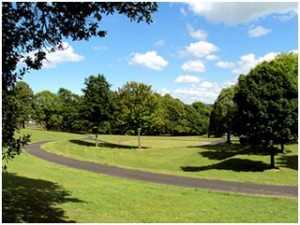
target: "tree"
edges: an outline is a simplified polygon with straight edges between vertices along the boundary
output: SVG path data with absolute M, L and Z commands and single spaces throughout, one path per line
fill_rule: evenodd
M 71 38 L 73 41 L 78 40 L 88 40 L 93 36 L 102 37 L 106 36 L 107 31 L 101 30 L 99 25 L 104 15 L 108 15 L 116 13 L 122 14 L 128 17 L 131 21 L 151 23 L 152 19 L 151 14 L 157 10 L 157 4 L 144 2 L 133 3 L 127 2 L 59 2 L 18 2 L 14 3 L 10 2 L 2 2 L 2 106 L 2 145 L 3 149 L 10 149 L 3 152 L 2 157 L 6 158 L 20 153 L 23 145 L 29 141 L 27 136 L 15 138 L 15 132 L 18 131 L 17 106 L 16 106 L 14 89 L 17 79 L 21 79 L 28 70 L 33 69 L 40 69 L 48 52 L 52 52 L 63 48 L 62 42 L 63 38 Z M 23 61 L 23 67 L 18 69 L 18 63 Z
M 100 74 L 96 76 L 91 76 L 85 79 L 85 89 L 82 89 L 84 95 L 83 97 L 84 117 L 87 121 L 89 127 L 93 134 L 95 134 L 96 140 L 95 146 L 98 147 L 98 133 L 106 133 L 110 129 L 109 125 L 109 121 L 112 116 L 114 110 L 113 95 L 112 91 L 110 89 L 110 85 L 104 76 Z
M 169 94 L 167 94 L 163 96 L 162 102 L 167 114 L 165 124 L 166 133 L 174 135 L 187 134 L 189 131 L 189 126 L 188 128 L 189 123 L 187 119 L 187 115 L 185 104 L 178 99 L 176 99 L 172 98 Z
M 121 126 L 125 126 L 126 130 L 133 130 L 136 135 L 138 135 L 138 148 L 141 149 L 141 144 L 140 135 L 142 131 L 146 131 L 150 128 L 154 114 L 156 110 L 157 106 L 157 102 L 153 93 L 150 86 L 145 84 L 132 81 L 133 82 L 127 82 L 123 87 L 118 89 L 118 103 L 120 111 L 120 118 Z
M 80 112 L 81 102 L 80 96 L 75 94 L 68 90 L 64 88 L 60 88 L 57 94 L 60 99 L 60 101 L 62 105 L 61 111 L 62 121 L 62 125 L 61 125 L 63 129 L 72 132 L 80 130 L 80 127 L 77 126 Z
M 2 167 L 4 170 L 7 168 L 7 164 L 8 160 L 14 158 L 21 153 L 21 147 L 28 143 L 30 140 L 30 135 L 26 134 L 27 135 L 21 135 L 19 131 L 20 129 L 20 121 L 19 117 L 20 109 L 20 105 L 18 100 L 16 96 L 18 91 L 14 88 L 4 92 L 2 88 L 2 163 Z
M 37 122 L 45 126 L 46 129 L 49 130 L 55 127 L 60 128 L 62 124 L 63 120 L 63 118 L 61 114 L 62 108 L 62 103 L 61 103 L 59 98 L 56 94 L 49 91 L 41 91 L 35 95 L 34 100 L 35 117 L 34 118 Z
M 181 133 L 185 135 L 198 134 L 199 130 L 198 128 L 202 127 L 202 124 L 200 124 L 204 121 L 199 120 L 198 113 L 194 107 L 190 105 L 184 104 L 184 116 L 181 121 L 184 128 L 183 133 Z M 201 134 L 201 131 L 200 132 Z
M 18 111 L 19 115 L 17 116 L 19 125 L 23 128 L 25 128 L 25 124 L 29 122 L 29 121 L 32 117 L 33 111 L 33 98 L 34 94 L 32 90 L 27 83 L 21 81 L 17 83 L 15 89 L 17 104 Z
M 298 139 L 298 98 L 294 98 L 298 95 L 298 55 L 293 53 L 285 55 L 279 56 L 277 58 L 277 63 L 278 63 L 282 73 L 288 74 L 290 75 L 291 85 L 290 83 L 291 90 L 289 90 L 289 95 L 288 100 L 284 104 L 285 110 L 287 110 L 285 114 L 280 114 L 277 119 L 280 120 L 279 127 L 276 129 L 280 132 L 278 133 L 276 143 L 279 143 L 281 146 L 281 152 L 285 154 L 284 144 L 292 139 Z M 288 126 L 289 128 L 285 127 Z
M 227 136 L 227 143 L 230 144 L 231 142 L 231 134 L 233 129 L 233 125 L 236 108 L 236 106 L 234 102 L 233 103 L 233 99 L 235 92 L 235 87 L 233 86 L 231 87 L 222 89 L 222 90 L 217 99 L 213 105 L 210 117 L 209 124 L 209 135 L 213 134 L 214 135 L 218 137 L 223 136 L 226 132 Z
M 251 144 L 261 146 L 270 152 L 270 167 L 275 169 L 275 151 L 274 144 L 278 143 L 282 144 L 293 138 L 297 138 L 298 132 L 298 80 L 298 55 L 293 53 L 289 54 L 280 54 L 273 60 L 269 62 L 263 62 L 250 71 L 247 76 L 241 75 L 239 79 L 237 92 L 234 99 L 238 106 L 237 117 L 239 126 L 237 130 L 238 134 L 246 137 Z
M 159 134 L 159 135 L 167 133 L 166 132 L 166 127 L 167 113 L 166 109 L 163 104 L 163 98 L 160 94 L 156 93 L 154 93 L 154 100 L 156 103 L 156 107 L 153 114 L 150 129 L 151 129 L 150 132 L 152 134 Z
M 205 105 L 204 103 L 200 102 L 194 102 L 192 105 L 192 106 L 196 111 L 196 113 L 194 119 L 192 120 L 191 121 L 192 132 L 195 134 L 201 135 L 209 133 L 208 132 L 209 125 L 209 121 L 211 110 L 211 106 L 209 105 Z

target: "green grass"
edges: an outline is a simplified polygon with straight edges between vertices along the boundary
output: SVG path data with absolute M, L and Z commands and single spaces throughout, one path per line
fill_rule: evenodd
M 169 186 L 110 177 L 64 167 L 38 159 L 25 153 L 9 162 L 8 173 L 2 174 L 3 190 L 2 216 L 3 222 L 83 222 L 87 223 L 92 222 L 96 223 L 103 222 L 134 222 L 138 223 L 147 222 L 181 222 L 207 223 L 232 222 L 288 223 L 290 222 L 297 223 L 297 199 L 273 197 L 247 196 Z
M 64 132 L 52 131 L 47 131 L 43 129 L 22 129 L 21 132 L 21 134 L 30 134 L 31 136 L 31 142 L 35 142 L 47 140 L 61 140 L 59 141 L 74 139 L 80 139 L 86 137 L 86 135 L 77 134 Z
M 142 136 L 141 139 L 142 146 L 146 148 L 161 148 L 182 147 L 195 146 L 199 146 L 200 144 L 207 143 L 217 140 L 219 140 L 219 138 L 209 138 L 201 136 Z M 137 138 L 136 136 L 114 135 L 99 135 L 99 139 L 113 144 L 125 146 L 136 147 L 138 144 Z
M 209 138 L 201 136 L 142 136 L 142 146 L 146 148 L 153 148 L 158 147 L 162 148 L 175 147 L 179 147 L 198 146 L 201 144 L 211 142 L 220 139 L 218 138 Z M 94 138 L 94 135 L 90 135 L 76 134 L 64 132 L 52 131 L 48 131 L 41 129 L 25 129 L 21 130 L 22 134 L 31 134 L 31 142 L 36 142 L 46 140 L 61 140 L 59 141 L 74 139 L 90 138 Z M 134 148 L 137 147 L 137 136 L 113 135 L 99 135 L 99 140 L 100 140 L 121 146 Z
M 297 178 L 298 174 L 298 150 L 298 144 L 287 145 L 288 154 L 278 154 L 276 157 L 276 164 L 280 167 L 280 171 L 273 171 L 268 169 L 270 160 L 268 155 L 264 155 L 259 152 L 255 153 L 253 149 L 245 149 L 238 144 L 187 148 L 187 147 L 176 148 L 174 147 L 153 147 L 149 149 L 140 150 L 123 146 L 105 143 L 101 144 L 98 148 L 94 147 L 94 141 L 90 140 L 83 140 L 73 139 L 68 141 L 48 143 L 42 147 L 47 150 L 54 153 L 81 160 L 147 171 L 158 173 L 170 174 L 201 178 L 225 180 L 244 182 L 269 184 L 288 185 L 296 185 L 298 182 Z M 109 136 L 115 144 L 117 139 L 121 137 Z M 152 143 L 157 137 L 152 140 L 148 137 Z M 188 137 L 176 137 L 179 139 Z M 188 146 L 188 139 L 185 141 Z
M 193 222 L 197 223 L 204 222 L 279 222 L 297 222 L 297 199 L 286 198 L 239 195 L 162 185 L 110 177 L 64 167 L 38 159 L 23 152 L 20 156 L 9 162 L 8 167 L 9 172 L 2 175 L 3 188 L 2 195 L 3 199 L 2 210 L 3 222 L 96 222 L 170 222 Z M 79 139 L 86 136 L 37 130 L 24 130 L 32 135 L 32 142 L 47 140 L 61 140 L 61 144 L 65 143 L 78 144 Z M 118 153 L 131 154 L 139 154 L 141 162 L 146 158 L 143 154 L 154 152 L 154 156 L 149 160 L 160 161 L 163 155 L 158 156 L 158 152 L 167 151 L 172 157 L 172 148 L 156 149 L 149 149 L 140 151 L 128 148 L 118 148 L 114 145 L 108 145 L 106 151 L 110 151 L 114 154 Z M 196 149 L 190 148 L 177 148 L 169 163 L 178 158 L 177 151 L 192 152 Z M 85 140 L 80 149 L 87 148 L 89 156 L 94 147 Z M 66 141 L 69 139 L 78 141 L 74 143 Z M 94 151 L 104 150 L 104 146 Z M 198 152 L 201 148 L 196 148 Z M 204 150 L 217 151 L 211 149 Z M 231 155 L 227 152 L 227 156 Z M 125 161 L 129 159 L 125 157 Z

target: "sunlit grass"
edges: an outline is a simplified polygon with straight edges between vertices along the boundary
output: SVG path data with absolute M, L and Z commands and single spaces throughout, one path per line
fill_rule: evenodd
M 231 194 L 201 190 L 169 186 L 109 177 L 79 170 L 69 168 L 44 161 L 24 153 L 9 163 L 9 173 L 3 175 L 3 205 L 2 209 L 3 221 L 10 222 L 81 222 L 89 223 L 114 222 L 141 223 L 145 222 L 172 223 L 178 222 L 183 223 L 191 222 L 196 223 L 209 222 L 220 223 L 232 222 L 263 223 L 282 223 L 297 222 L 297 199 L 273 197 L 263 197 Z M 11 221 L 5 221 L 7 217 Z
M 205 136 L 142 136 L 141 139 L 142 146 L 148 148 L 161 148 L 178 147 L 197 146 L 214 141 L 219 140 L 219 138 L 208 138 Z M 107 142 L 119 145 L 130 146 L 135 147 L 138 145 L 138 141 L 136 136 L 120 135 L 99 135 L 99 139 L 104 141 Z
M 2 209 L 2 219 L 6 222 L 83 222 L 87 223 L 114 222 L 141 223 L 145 222 L 192 223 L 218 223 L 234 222 L 261 223 L 282 223 L 297 222 L 297 199 L 288 198 L 238 195 L 194 189 L 176 187 L 110 177 L 93 173 L 69 168 L 38 159 L 26 153 L 22 153 L 20 156 L 11 161 L 8 166 L 8 174 L 3 174 Z M 63 133 L 32 130 L 25 131 L 31 133 L 33 142 L 45 140 L 59 140 L 63 142 L 51 143 L 60 145 L 69 144 L 79 146 L 80 157 L 84 148 L 89 156 L 93 152 L 100 152 L 102 156 L 107 157 L 107 152 L 112 152 L 112 156 L 121 159 L 125 162 L 131 154 L 138 155 L 141 162 L 148 160 L 149 166 L 152 160 L 157 162 L 157 168 L 161 167 L 160 162 L 169 162 L 166 171 L 170 171 L 170 165 L 177 163 L 179 152 L 185 152 L 185 156 L 181 155 L 181 162 L 192 166 L 192 158 L 196 164 L 202 158 L 204 165 L 212 160 L 219 160 L 223 157 L 236 157 L 229 152 L 239 150 L 234 148 L 229 150 L 226 146 L 220 146 L 216 149 L 204 148 L 175 148 L 147 149 L 141 150 L 126 148 L 102 147 L 95 149 L 93 141 L 79 139 L 86 136 Z M 287 154 L 297 154 L 297 145 L 292 145 L 287 148 L 293 152 Z M 223 155 L 213 154 L 214 150 L 228 152 Z M 286 166 L 292 160 L 281 161 Z M 211 156 L 204 152 L 212 152 Z M 68 139 L 74 140 L 72 144 Z M 81 146 L 79 141 L 83 141 Z M 296 171 L 296 167 L 292 168 Z M 234 172 L 238 174 L 242 172 Z
M 35 142 L 47 140 L 67 140 L 76 138 L 79 139 L 86 137 L 88 135 L 77 134 L 64 132 L 52 131 L 47 131 L 43 129 L 22 129 L 21 132 L 23 134 L 30 134 L 30 136 L 31 142 Z
M 286 145 L 287 154 L 278 154 L 276 157 L 276 165 L 280 167 L 279 171 L 268 170 L 269 160 L 269 155 L 264 155 L 245 150 L 239 144 L 201 147 L 167 147 L 165 146 L 183 143 L 187 146 L 192 146 L 195 140 L 199 143 L 211 140 L 207 138 L 194 136 L 192 137 L 145 137 L 153 147 L 151 148 L 139 150 L 134 147 L 132 147 L 123 144 L 134 137 L 130 136 L 110 135 L 101 135 L 100 139 L 111 143 L 103 143 L 97 148 L 94 147 L 94 141 L 85 139 L 86 135 L 71 134 L 67 133 L 43 131 L 39 130 L 25 130 L 25 132 L 32 134 L 32 141 L 51 140 L 60 140 L 60 142 L 47 143 L 44 147 L 46 150 L 69 157 L 82 160 L 128 168 L 160 173 L 202 178 L 257 183 L 287 185 L 296 185 L 298 182 L 298 144 Z M 153 144 L 157 144 L 165 140 L 165 144 L 161 147 L 154 147 Z

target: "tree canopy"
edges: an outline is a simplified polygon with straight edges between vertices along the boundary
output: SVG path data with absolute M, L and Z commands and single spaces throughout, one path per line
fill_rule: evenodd
M 140 132 L 149 129 L 152 122 L 153 117 L 157 107 L 157 102 L 152 90 L 151 91 L 151 86 L 146 85 L 142 83 L 138 83 L 133 81 L 131 82 L 127 82 L 123 87 L 118 89 L 118 103 L 120 111 L 120 115 L 119 116 L 123 122 L 122 126 L 127 130 L 133 130 L 134 133 L 140 135 Z M 141 148 L 140 143 L 138 148 Z
M 238 107 L 237 116 L 238 126 L 237 133 L 246 137 L 251 144 L 260 145 L 270 151 L 271 161 L 271 168 L 275 167 L 274 154 L 275 156 L 274 144 L 279 143 L 284 143 L 293 138 L 297 138 L 298 134 L 298 55 L 293 53 L 278 55 L 275 59 L 269 62 L 263 62 L 250 71 L 248 75 L 241 75 L 239 78 L 237 92 L 234 99 Z
M 234 115 L 236 109 L 236 105 L 234 104 L 233 99 L 235 92 L 235 86 L 231 86 L 233 87 L 221 89 L 222 90 L 214 104 L 213 104 L 210 118 L 209 127 L 209 135 L 213 134 L 214 135 L 218 137 L 219 137 L 223 136 L 226 132 L 227 136 L 227 143 L 231 143 L 230 136 L 232 132 L 233 129 Z
M 91 76 L 85 79 L 85 88 L 81 90 L 84 92 L 83 101 L 83 107 L 84 111 L 83 118 L 87 120 L 87 124 L 90 129 L 96 136 L 96 148 L 98 145 L 98 133 L 105 133 L 109 127 L 109 121 L 112 117 L 114 109 L 113 96 L 112 92 L 110 89 L 110 85 L 104 76 L 100 74 L 96 76 Z
M 83 125 L 83 124 L 80 118 L 81 116 L 81 111 L 83 111 L 82 106 L 83 106 L 82 101 L 82 96 L 73 93 L 69 90 L 64 88 L 60 88 L 57 94 L 62 105 L 61 114 L 62 118 L 61 129 L 72 132 L 82 129 Z
M 24 128 L 26 123 L 28 123 L 31 118 L 32 118 L 33 110 L 33 100 L 34 94 L 32 90 L 26 82 L 20 81 L 22 82 L 17 82 L 16 86 L 15 87 L 16 98 L 19 116 L 18 114 L 18 122 L 20 125 L 20 127 Z
M 59 98 L 56 94 L 49 91 L 42 91 L 38 93 L 37 93 L 34 98 L 34 104 L 35 114 L 34 119 L 45 126 L 48 131 L 52 128 L 56 127 L 60 128 L 63 120 L 61 113 L 63 105 Z

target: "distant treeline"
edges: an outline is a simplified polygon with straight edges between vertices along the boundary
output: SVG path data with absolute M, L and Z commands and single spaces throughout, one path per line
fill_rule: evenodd
M 29 123 L 39 124 L 48 130 L 56 130 L 80 133 L 126 134 L 137 134 L 137 129 L 141 128 L 141 133 L 145 135 L 161 135 L 165 134 L 176 135 L 202 135 L 208 133 L 209 121 L 212 106 L 200 102 L 196 102 L 191 105 L 185 104 L 181 101 L 167 94 L 163 96 L 152 91 L 151 86 L 141 83 L 129 82 L 117 91 L 111 91 L 110 86 L 103 75 L 89 76 L 85 82 L 85 86 L 83 90 L 84 95 L 78 95 L 64 88 L 60 88 L 57 93 L 53 93 L 47 90 L 34 94 L 28 84 L 24 82 L 18 82 L 16 86 L 17 94 L 17 99 L 20 109 L 19 123 L 23 127 Z

